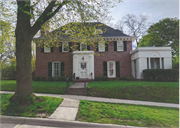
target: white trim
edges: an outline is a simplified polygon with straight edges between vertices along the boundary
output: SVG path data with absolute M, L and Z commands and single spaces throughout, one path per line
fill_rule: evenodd
M 62 47 L 62 52 L 69 52 L 69 42 L 67 42 L 63 42 Z M 67 45 L 67 43 L 68 43 L 68 47 L 68 51 L 64 51 L 64 45 Z
M 51 47 L 44 47 L 44 52 L 48 53 L 51 52 Z
M 95 34 L 103 34 L 103 31 L 100 29 L 96 29 L 94 33 Z M 97 33 L 97 31 L 102 31 L 99 33 Z
M 105 52 L 105 44 L 103 43 L 98 43 L 98 48 L 99 52 Z M 103 45 L 103 50 L 100 49 L 101 46 L 99 45 Z
M 117 51 L 124 51 L 124 46 L 123 41 L 117 41 Z M 119 49 L 118 45 L 119 47 L 121 44 L 122 48 L 123 49 Z
M 80 43 L 80 51 L 85 51 L 83 50 L 82 49 L 82 44 L 85 45 L 86 45 L 86 51 L 87 49 L 87 43 Z
M 54 63 L 59 63 L 59 76 L 57 76 L 57 77 L 61 76 L 61 62 L 55 61 L 53 62 L 52 63 L 52 77 L 55 77 L 54 74 L 54 69 L 55 71 L 54 67 Z
M 107 74 L 108 78 L 116 78 L 116 62 L 114 61 L 108 61 L 107 64 Z M 109 75 L 110 72 L 109 71 L 109 63 L 112 62 L 113 62 L 113 66 L 112 69 L 114 69 L 114 73 L 113 71 L 114 75 L 112 76 Z

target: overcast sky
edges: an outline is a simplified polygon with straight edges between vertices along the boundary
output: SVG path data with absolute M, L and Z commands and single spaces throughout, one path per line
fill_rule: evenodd
M 154 23 L 158 22 L 160 20 L 168 17 L 171 18 L 178 17 L 179 19 L 179 0 L 122 0 L 124 1 L 118 4 L 117 5 L 117 6 L 112 9 L 111 10 L 111 14 L 114 20 L 113 20 L 110 22 L 114 24 L 124 16 L 127 14 L 136 14 L 134 15 L 147 14 L 149 17 L 149 22 Z

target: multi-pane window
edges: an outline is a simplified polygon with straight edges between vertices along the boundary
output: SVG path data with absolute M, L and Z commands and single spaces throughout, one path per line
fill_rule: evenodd
M 117 42 L 117 51 L 124 51 L 123 42 L 122 41 L 120 42 L 121 41 Z
M 99 43 L 99 51 L 103 51 L 101 52 L 105 51 L 105 44 L 101 43 Z
M 158 58 L 150 58 L 151 68 L 152 69 L 160 69 L 160 59 Z
M 85 43 L 81 43 L 80 46 L 80 51 L 84 51 L 87 50 L 87 44 Z
M 60 62 L 53 62 L 52 67 L 52 75 L 53 77 L 57 77 L 60 76 L 60 65 L 61 67 Z
M 51 52 L 51 48 L 49 47 L 44 47 L 44 52 Z
M 62 45 L 62 51 L 64 52 L 68 52 L 69 50 L 69 43 L 68 42 L 64 42 Z
M 109 61 L 107 66 L 108 70 L 107 68 L 108 72 L 108 77 L 115 77 L 116 76 L 115 67 L 115 61 Z

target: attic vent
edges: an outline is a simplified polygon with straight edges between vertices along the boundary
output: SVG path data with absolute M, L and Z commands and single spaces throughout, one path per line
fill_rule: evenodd
M 98 34 L 103 34 L 103 31 L 100 29 L 95 29 L 97 30 L 93 33 Z

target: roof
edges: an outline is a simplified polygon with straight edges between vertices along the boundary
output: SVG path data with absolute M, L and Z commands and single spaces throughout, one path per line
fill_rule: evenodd
M 105 32 L 102 33 L 104 34 L 98 34 L 102 36 L 100 37 L 132 37 L 130 36 L 129 36 L 120 31 L 121 30 L 114 29 L 100 22 L 88 22 L 82 23 L 80 22 L 76 23 L 72 22 L 74 23 L 70 23 L 63 26 L 51 32 L 50 32 L 43 36 L 38 38 L 39 39 L 46 39 L 56 37 L 67 38 L 70 36 L 66 34 L 64 34 L 67 29 L 67 25 L 69 29 L 70 29 L 76 26 L 77 27 L 79 27 L 77 28 L 84 26 L 82 25 L 87 26 L 91 26 L 89 25 L 95 26 L 96 29 L 100 29 Z M 93 37 L 92 35 L 91 37 Z

